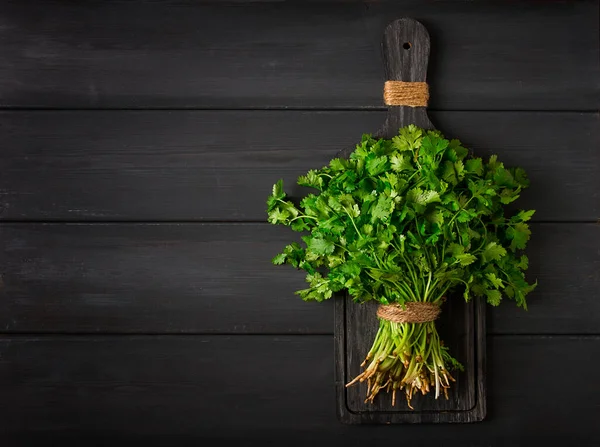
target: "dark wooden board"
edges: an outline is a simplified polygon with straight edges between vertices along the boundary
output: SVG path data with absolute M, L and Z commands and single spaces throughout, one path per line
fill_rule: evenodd
M 74 111 L 0 112 L 0 132 L 3 144 L 0 150 L 0 211 L 3 220 L 143 220 L 266 221 L 265 201 L 273 183 L 281 176 L 291 192 L 298 197 L 301 191 L 295 184 L 298 175 L 327 163 L 340 149 L 355 146 L 363 133 L 376 132 L 385 120 L 385 112 L 213 111 Z M 600 215 L 600 203 L 597 193 L 600 188 L 600 130 L 598 113 L 557 113 L 431 112 L 432 122 L 449 137 L 457 137 L 476 153 L 486 157 L 496 152 L 509 165 L 524 166 L 533 183 L 514 206 L 538 209 L 534 220 L 569 221 L 595 221 Z
M 412 408 L 408 408 L 401 396 L 398 406 L 393 405 L 390 394 L 380 392 L 374 402 L 365 402 L 369 387 L 366 383 L 359 383 L 349 389 L 345 386 L 363 371 L 362 364 L 374 341 L 379 325 L 377 314 L 377 302 L 354 306 L 352 299 L 347 293 L 342 293 L 335 302 L 335 314 L 334 331 L 336 362 L 335 376 L 338 417 L 342 422 L 352 424 L 461 423 L 482 421 L 486 414 L 485 364 L 485 306 L 480 302 L 468 304 L 450 296 L 436 324 L 443 342 L 464 366 L 464 371 L 453 373 L 456 381 L 452 385 L 449 399 L 432 399 L 433 392 L 426 397 L 414 396 Z M 426 83 L 430 52 L 430 38 L 426 27 L 416 19 L 404 17 L 391 22 L 384 30 L 382 40 L 382 51 L 386 80 L 416 83 Z M 376 133 L 377 137 L 390 139 L 396 136 L 400 127 L 414 125 L 424 129 L 436 129 L 428 116 L 426 104 L 415 107 L 400 103 L 388 105 L 386 120 Z M 352 148 L 340 151 L 340 156 L 348 157 Z
M 464 365 L 464 371 L 452 373 L 456 381 L 452 386 L 448 399 L 433 399 L 432 393 L 424 397 L 417 395 L 412 402 L 414 410 L 408 409 L 402 397 L 395 407 L 391 405 L 390 396 L 382 392 L 373 403 L 364 403 L 367 393 L 367 385 L 362 383 L 347 389 L 345 385 L 362 372 L 361 364 L 372 345 L 378 326 L 376 314 L 377 305 L 355 305 L 350 298 L 335 300 L 335 338 L 336 366 L 335 373 L 336 381 L 338 417 L 345 423 L 355 424 L 434 423 L 457 423 L 478 422 L 486 417 L 486 348 L 485 305 L 480 301 L 465 303 L 453 296 L 444 307 L 442 316 L 436 324 L 440 333 L 441 338 L 454 356 Z
M 381 34 L 388 22 L 400 17 L 413 17 L 425 23 L 432 36 L 433 109 L 453 110 L 598 110 L 600 85 L 598 1 L 558 2 L 426 2 L 416 1 L 329 3 L 296 2 L 254 3 L 225 2 L 203 3 L 194 0 L 73 2 L 22 0 L 0 4 L 0 103 L 5 107 L 132 108 L 365 107 L 380 107 L 383 78 L 379 47 Z
M 288 266 L 274 267 L 269 261 L 285 244 L 299 236 L 287 228 L 261 224 L 3 224 L 0 228 L 0 271 L 2 282 L 0 293 L 0 332 L 79 333 L 283 333 L 333 334 L 333 303 L 305 303 L 292 292 L 305 287 L 303 274 Z M 489 331 L 495 333 L 597 334 L 600 309 L 600 226 L 596 224 L 533 224 L 531 240 L 527 252 L 530 259 L 529 280 L 539 280 L 540 286 L 529 296 L 529 311 L 525 312 L 508 301 L 490 312 Z
M 5 403 L 0 409 L 0 440 L 7 446 L 57 445 L 66 440 L 80 446 L 82 441 L 96 445 L 193 445 L 238 443 L 242 445 L 340 445 L 349 446 L 382 445 L 396 440 L 404 445 L 487 446 L 530 446 L 536 441 L 552 446 L 564 444 L 591 447 L 600 444 L 600 433 L 597 429 L 599 384 L 597 377 L 600 354 L 600 338 L 496 336 L 489 337 L 489 418 L 479 424 L 355 427 L 340 424 L 336 419 L 334 380 L 333 341 L 331 336 L 258 336 L 48 337 L 40 338 L 23 336 L 0 338 L 0 392 Z

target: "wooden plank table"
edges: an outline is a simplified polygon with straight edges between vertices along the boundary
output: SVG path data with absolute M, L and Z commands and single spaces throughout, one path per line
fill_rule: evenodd
M 0 133 L 3 143 L 0 152 L 0 390 L 4 398 L 0 416 L 0 443 L 4 446 L 61 445 L 200 445 L 227 442 L 249 445 L 357 445 L 398 442 L 410 445 L 491 446 L 571 443 L 580 446 L 600 445 L 597 373 L 600 363 L 600 225 L 600 124 L 599 1 L 530 3 L 484 2 L 211 2 L 186 0 L 77 2 L 19 0 L 0 2 Z M 286 229 L 267 225 L 264 202 L 276 177 L 289 183 L 308 169 L 323 164 L 340 149 L 355 144 L 363 132 L 376 131 L 384 116 L 381 97 L 383 78 L 379 46 L 385 24 L 404 15 L 423 21 L 431 35 L 431 117 L 437 128 L 485 156 L 494 153 L 528 171 L 532 184 L 518 205 L 537 209 L 532 229 L 529 277 L 540 280 L 526 313 L 509 303 L 488 312 L 487 364 L 488 415 L 478 424 L 350 427 L 336 419 L 332 303 L 302 303 L 293 292 L 304 285 L 300 271 L 271 267 L 269 260 L 290 238 Z

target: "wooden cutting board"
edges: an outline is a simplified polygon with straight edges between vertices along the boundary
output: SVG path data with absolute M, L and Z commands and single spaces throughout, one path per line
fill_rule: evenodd
M 481 421 L 485 416 L 486 410 L 485 369 L 485 304 L 478 300 L 466 303 L 460 294 L 449 298 L 442 307 L 442 314 L 436 323 L 442 339 L 452 353 L 465 367 L 464 372 L 454 373 L 455 381 L 447 401 L 443 396 L 436 400 L 432 394 L 414 397 L 412 403 L 414 410 L 409 409 L 403 399 L 398 399 L 395 408 L 391 406 L 390 396 L 384 392 L 380 393 L 373 404 L 365 403 L 366 383 L 358 384 L 346 389 L 345 384 L 361 372 L 360 365 L 372 345 L 378 326 L 376 314 L 377 303 L 356 304 L 346 295 L 335 297 L 335 374 L 338 418 L 344 423 L 357 424 L 434 423 L 465 422 Z M 424 26 L 416 20 L 406 18 L 393 21 L 385 30 L 382 45 L 386 79 L 416 82 L 425 82 L 430 49 L 429 35 Z M 398 128 L 411 124 L 428 129 L 434 129 L 425 107 L 390 106 L 385 123 L 376 136 L 390 138 L 398 134 Z M 347 157 L 353 149 L 347 149 L 338 155 Z

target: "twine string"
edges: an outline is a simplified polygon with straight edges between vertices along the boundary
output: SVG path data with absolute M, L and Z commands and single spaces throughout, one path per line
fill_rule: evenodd
M 393 106 L 426 107 L 428 103 L 429 95 L 429 90 L 427 82 L 415 82 L 393 81 L 389 80 L 385 82 L 383 95 L 385 104 Z
M 439 305 L 425 302 L 408 302 L 403 305 L 398 304 L 380 305 L 377 310 L 377 317 L 396 323 L 424 323 L 436 320 L 441 312 Z

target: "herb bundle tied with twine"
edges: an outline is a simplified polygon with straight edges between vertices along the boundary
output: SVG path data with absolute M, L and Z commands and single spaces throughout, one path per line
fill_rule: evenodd
M 516 210 L 509 216 L 505 214 L 506 206 L 517 200 L 528 182 L 524 169 L 507 167 L 494 155 L 485 160 L 474 156 L 457 140 L 447 140 L 439 131 L 422 129 L 412 125 L 400 128 L 397 136 L 387 140 L 365 134 L 348 159 L 334 158 L 328 165 L 299 177 L 298 184 L 314 190 L 295 202 L 287 198 L 280 179 L 267 200 L 269 223 L 284 225 L 304 234 L 273 258 L 273 264 L 287 264 L 305 271 L 308 288 L 296 292 L 305 300 L 323 301 L 342 291 L 348 293 L 356 303 L 378 302 L 379 330 L 363 364 L 363 371 L 347 387 L 359 381 L 368 383 L 367 401 L 373 401 L 381 390 L 389 391 L 394 404 L 398 392 L 403 392 L 409 405 L 414 394 L 434 391 L 436 398 L 443 393 L 446 397 L 454 379 L 451 371 L 463 368 L 441 341 L 435 325 L 445 299 L 483 299 L 497 307 L 503 298 L 514 300 L 518 306 L 526 307 L 526 296 L 538 283 L 527 283 L 524 273 L 528 266 L 527 256 L 521 253 L 530 237 L 529 221 L 534 210 Z

